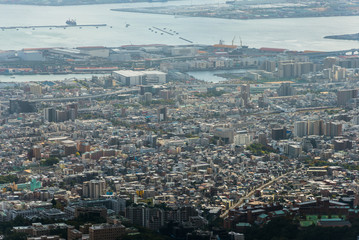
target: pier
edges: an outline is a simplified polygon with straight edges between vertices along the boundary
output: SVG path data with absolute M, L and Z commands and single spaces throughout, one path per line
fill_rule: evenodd
M 87 27 L 97 27 L 95 28 L 101 27 L 105 27 L 108 25 L 106 24 L 87 24 L 85 25 L 48 25 L 30 26 L 16 26 L 0 27 L 0 29 L 4 31 L 4 30 L 19 29 L 28 29 L 45 28 L 69 28 L 80 27 L 78 28 Z
M 194 42 L 187 39 L 180 37 L 178 38 L 180 39 L 190 43 L 192 43 Z
M 167 31 L 161 29 L 153 26 L 153 28 L 164 33 L 168 34 L 173 36 L 174 34 Z

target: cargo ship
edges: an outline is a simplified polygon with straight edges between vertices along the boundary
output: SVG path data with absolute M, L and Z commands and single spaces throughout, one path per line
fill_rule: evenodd
M 76 26 L 77 24 L 76 20 L 72 19 L 68 19 L 66 22 L 67 25 L 72 26 Z

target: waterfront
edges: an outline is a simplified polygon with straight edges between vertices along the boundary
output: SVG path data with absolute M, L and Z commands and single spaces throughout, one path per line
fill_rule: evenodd
M 13 83 L 20 82 L 35 82 L 54 81 L 72 80 L 75 79 L 91 79 L 93 75 L 94 76 L 106 76 L 110 74 L 62 74 L 54 75 L 51 74 L 47 75 L 0 75 L 0 83 L 4 83 L 15 82 Z
M 359 16 L 351 17 L 298 18 L 282 19 L 238 20 L 201 18 L 177 18 L 173 16 L 151 14 L 116 12 L 109 10 L 115 8 L 125 8 L 143 6 L 163 6 L 179 4 L 185 5 L 193 2 L 188 1 L 154 3 L 114 4 L 51 7 L 43 6 L 1 5 L 0 13 L 1 19 L 1 27 L 24 25 L 55 25 L 62 24 L 69 18 L 76 18 L 79 24 L 107 24 L 108 27 L 98 28 L 41 29 L 28 29 L 0 31 L 0 45 L 2 50 L 42 47 L 53 47 L 104 46 L 111 47 L 134 44 L 152 44 L 156 43 L 172 45 L 189 44 L 178 37 L 191 40 L 196 44 L 214 44 L 223 39 L 229 45 L 235 35 L 236 37 L 235 44 L 239 44 L 239 38 L 243 39 L 243 44 L 253 47 L 270 47 L 285 48 L 293 50 L 337 50 L 359 48 L 359 43 L 355 41 L 335 40 L 322 38 L 327 35 L 355 33 Z M 165 27 L 177 31 L 179 35 L 157 34 L 148 30 L 153 26 L 161 28 Z M 224 1 L 203 0 L 194 2 L 197 4 L 224 2 Z M 22 18 L 15 18 L 21 14 Z

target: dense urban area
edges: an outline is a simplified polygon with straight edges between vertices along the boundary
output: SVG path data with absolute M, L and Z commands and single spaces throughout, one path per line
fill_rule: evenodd
M 227 45 L 221 43 L 214 45 L 131 45 L 112 48 L 100 47 L 26 49 L 0 52 L 0 74 L 11 76 L 14 80 L 21 76 L 75 73 L 94 74 L 89 79 L 71 78 L 62 81 L 0 82 L 0 199 L 0 231 L 3 239 L 55 240 L 60 239 L 197 239 L 355 239 L 359 234 L 359 199 L 358 190 L 359 162 L 358 130 L 359 126 L 358 105 L 359 58 L 356 50 L 329 52 L 301 52 L 282 49 Z M 189 73 L 227 69 L 216 75 L 224 80 L 215 83 L 196 78 Z

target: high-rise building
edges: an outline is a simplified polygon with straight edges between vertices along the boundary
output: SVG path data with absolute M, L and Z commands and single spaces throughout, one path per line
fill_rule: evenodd
M 308 126 L 307 135 L 323 135 L 324 133 L 324 125 L 323 120 L 315 120 L 311 121 L 308 121 Z
M 69 119 L 73 120 L 77 118 L 78 114 L 78 103 L 70 103 L 72 104 L 68 104 L 67 107 L 69 118 Z
M 152 101 L 152 93 L 148 92 L 146 92 L 145 94 L 144 92 L 143 98 L 145 103 L 151 103 Z
M 77 150 L 75 142 L 74 144 L 66 144 L 64 147 L 64 152 L 65 156 L 68 156 L 72 154 L 76 154 Z
M 346 76 L 346 69 L 344 68 L 339 67 L 341 66 L 333 66 L 332 70 L 334 79 L 336 81 L 341 81 L 345 80 Z
M 346 106 L 349 102 L 351 100 L 355 98 L 358 98 L 358 91 L 357 89 L 354 89 L 350 90 L 341 90 L 337 92 L 337 102 L 338 106 Z
M 171 98 L 171 91 L 169 90 L 160 90 L 159 93 L 159 97 L 163 99 L 167 100 Z
M 45 108 L 44 111 L 44 119 L 49 122 L 56 122 L 56 109 L 54 108 Z
M 56 121 L 59 122 L 63 122 L 68 120 L 67 111 L 59 110 L 57 110 L 56 113 Z
M 34 146 L 33 149 L 33 155 L 36 160 L 40 160 L 41 158 L 41 147 L 39 146 Z
M 284 78 L 288 79 L 289 78 L 300 77 L 304 74 L 306 74 L 315 71 L 315 65 L 311 62 L 300 62 L 286 61 L 282 61 L 284 62 L 279 62 L 278 67 L 278 77 L 280 78 Z
M 327 122 L 325 125 L 325 135 L 328 136 L 332 137 L 332 138 L 337 136 L 341 136 L 342 134 L 342 124 L 337 122 Z
M 267 141 L 268 143 L 267 138 L 267 137 L 265 133 L 259 133 L 258 138 L 258 142 L 263 145 L 267 145 Z
M 308 134 L 307 129 L 307 122 L 305 121 L 297 121 L 299 122 L 295 122 L 294 129 L 294 135 L 298 137 L 302 137 L 307 135 Z
M 30 93 L 37 95 L 41 95 L 42 93 L 42 89 L 41 85 L 37 84 L 31 84 L 30 87 Z
M 261 68 L 259 69 L 267 71 L 268 72 L 275 72 L 276 68 L 276 62 L 272 61 L 265 61 L 261 64 Z
M 244 106 L 247 106 L 249 102 L 250 96 L 250 85 L 248 84 L 246 85 L 242 84 L 244 85 L 240 85 L 240 93 L 242 100 L 243 98 Z
M 162 107 L 158 109 L 158 121 L 166 121 L 168 120 L 167 113 L 167 107 Z
M 143 206 L 128 206 L 130 207 L 126 207 L 126 218 L 127 218 L 135 225 L 136 225 L 152 229 L 153 230 L 159 230 L 163 225 L 164 227 L 165 214 L 163 210 L 158 208 L 147 208 Z
M 285 139 L 286 137 L 286 131 L 287 131 L 285 127 L 281 128 L 273 128 L 272 131 L 272 139 L 274 140 L 278 140 Z
M 78 143 L 77 141 L 77 151 L 79 151 L 81 153 L 89 152 L 90 150 L 90 144 L 86 142 L 79 141 Z
M 113 88 L 116 84 L 115 80 L 111 77 L 107 78 L 104 80 L 104 87 L 107 88 Z
M 283 83 L 282 83 L 277 91 L 278 95 L 281 96 L 291 96 L 296 94 L 296 92 L 295 88 L 291 86 L 289 82 L 285 82 Z
M 105 193 L 106 184 L 105 180 L 90 180 L 92 181 L 87 181 L 83 183 L 83 196 L 88 198 L 97 199 L 102 195 Z
M 294 77 L 294 63 L 291 61 L 286 61 L 284 62 L 280 62 L 278 65 L 278 77 L 281 78 L 290 78 Z
M 304 74 L 308 74 L 308 73 L 316 71 L 315 70 L 315 65 L 311 62 L 299 62 L 294 64 L 294 77 L 300 77 Z

